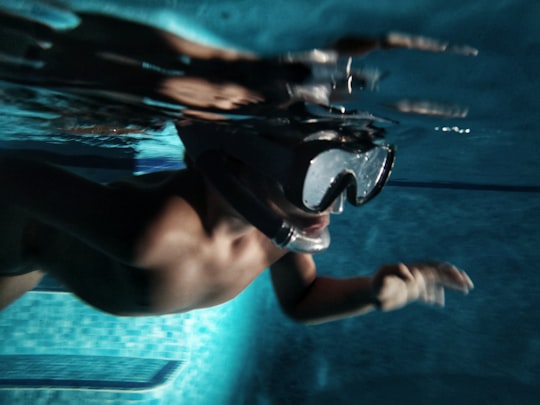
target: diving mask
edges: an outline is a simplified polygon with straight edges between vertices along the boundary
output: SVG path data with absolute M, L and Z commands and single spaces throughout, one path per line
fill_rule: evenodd
M 285 194 L 290 201 L 307 212 L 322 212 L 342 201 L 346 198 L 348 202 L 354 206 L 359 206 L 369 201 L 380 192 L 388 179 L 393 166 L 395 151 L 392 146 L 361 142 L 310 141 L 301 144 L 296 152 L 296 161 L 294 175 L 281 179 Z

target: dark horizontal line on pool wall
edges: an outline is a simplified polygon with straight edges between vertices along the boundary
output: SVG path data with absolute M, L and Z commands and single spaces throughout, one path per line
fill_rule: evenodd
M 510 185 L 488 184 L 453 182 L 428 182 L 395 180 L 388 181 L 389 186 L 403 187 L 420 188 L 446 189 L 465 190 L 494 191 L 505 192 L 540 193 L 540 186 L 526 185 Z

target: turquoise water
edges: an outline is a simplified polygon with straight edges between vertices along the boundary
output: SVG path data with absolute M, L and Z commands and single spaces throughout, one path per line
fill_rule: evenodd
M 0 314 L 0 363 L 9 368 L 14 355 L 35 355 L 27 360 L 28 377 L 0 383 L 0 403 L 170 403 L 223 404 L 322 403 L 535 403 L 540 395 L 540 320 L 537 310 L 540 294 L 539 258 L 540 187 L 537 132 L 540 42 L 540 6 L 534 1 L 457 2 L 427 1 L 319 2 L 317 7 L 306 1 L 282 2 L 205 1 L 198 3 L 135 1 L 102 2 L 78 0 L 70 3 L 81 9 L 98 9 L 150 23 L 202 41 L 270 53 L 309 48 L 350 33 L 374 35 L 390 31 L 404 31 L 471 45 L 481 50 L 477 58 L 403 51 L 374 53 L 354 63 L 386 73 L 376 92 L 364 92 L 351 102 L 354 106 L 401 122 L 388 128 L 387 138 L 399 147 L 391 184 L 365 208 L 347 211 L 332 222 L 333 244 L 328 252 L 316 258 L 322 274 L 345 276 L 372 272 L 383 263 L 427 258 L 451 261 L 468 271 L 477 288 L 467 297 L 449 293 L 445 310 L 415 305 L 398 312 L 379 314 L 313 327 L 294 325 L 280 313 L 266 273 L 235 301 L 219 307 L 178 316 L 132 319 L 111 317 L 87 307 L 49 281 Z M 75 100 L 61 95 L 55 104 L 73 112 L 65 117 L 61 108 L 38 112 L 21 102 L 19 90 L 2 85 L 1 147 L 39 154 L 95 178 L 104 180 L 131 173 L 181 166 L 181 146 L 170 121 L 157 128 L 145 122 L 120 120 L 112 125 L 135 130 L 121 136 L 71 135 L 60 129 L 72 126 L 71 117 L 81 117 Z M 79 369 L 82 376 L 95 372 L 94 380 L 103 381 L 105 377 L 87 358 L 105 356 L 136 364 L 140 359 L 177 361 L 174 371 L 159 381 L 152 372 L 141 371 L 137 381 L 155 382 L 153 389 L 138 389 L 128 384 L 135 379 L 125 375 L 122 389 L 93 388 L 67 389 L 54 382 L 32 388 L 19 380 L 29 381 L 50 372 L 40 359 L 45 355 L 57 356 L 50 366 Z M 386 107 L 402 99 L 434 100 L 470 110 L 464 119 L 407 115 Z M 24 6 L 36 3 L 23 1 L 12 3 Z M 61 24 L 71 21 L 55 14 Z

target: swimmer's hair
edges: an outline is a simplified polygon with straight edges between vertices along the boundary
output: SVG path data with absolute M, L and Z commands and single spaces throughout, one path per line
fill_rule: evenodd
M 191 158 L 187 153 L 185 150 L 183 156 L 183 161 L 186 167 L 186 169 L 191 170 L 197 170 L 197 168 L 194 162 Z M 228 158 L 229 163 L 230 163 L 234 173 L 237 174 L 241 173 L 242 169 L 245 166 L 234 158 Z

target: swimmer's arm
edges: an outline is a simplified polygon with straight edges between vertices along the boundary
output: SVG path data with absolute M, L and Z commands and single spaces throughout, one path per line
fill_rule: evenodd
M 394 264 L 381 267 L 371 278 L 363 276 L 344 279 L 336 279 L 317 276 L 315 264 L 311 256 L 290 253 L 271 266 L 272 280 L 280 304 L 286 314 L 297 321 L 307 323 L 321 323 L 367 313 L 374 309 L 386 311 L 398 309 L 412 302 L 416 301 L 443 306 L 445 289 L 448 288 L 467 293 L 473 288 L 473 284 L 466 273 L 447 263 L 425 263 L 412 265 Z
M 371 277 L 357 277 L 345 279 L 337 279 L 317 276 L 315 264 L 311 255 L 303 254 L 289 253 L 271 266 L 271 273 L 273 285 L 281 307 L 288 316 L 297 321 L 305 323 L 321 323 L 357 315 L 361 315 L 371 311 L 376 308 L 376 301 L 372 293 L 371 282 Z

